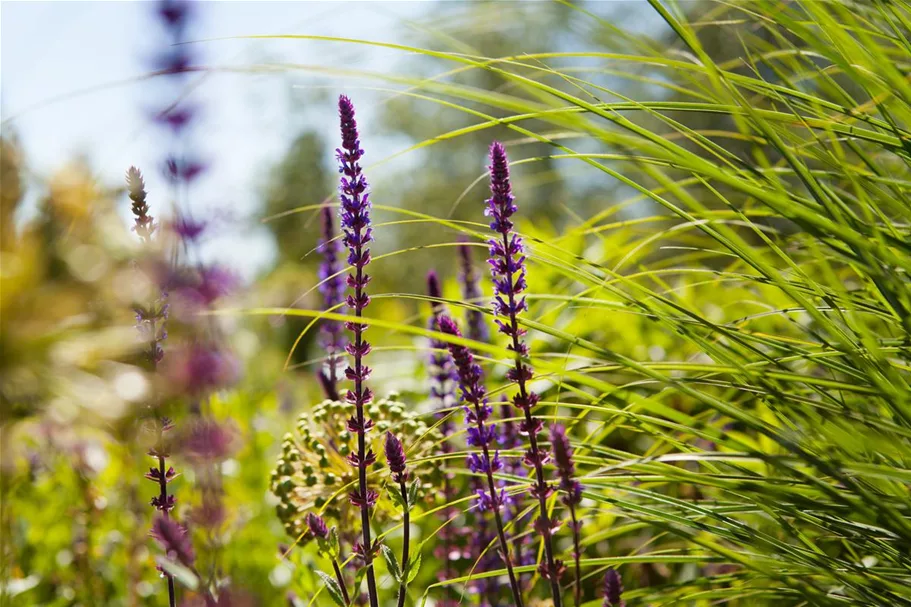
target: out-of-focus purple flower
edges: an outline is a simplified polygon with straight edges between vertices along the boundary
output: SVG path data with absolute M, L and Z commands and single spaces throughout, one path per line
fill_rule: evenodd
M 195 554 L 186 528 L 175 521 L 163 515 L 157 515 L 155 519 L 150 533 L 161 545 L 169 557 L 188 567 L 192 566 L 195 560 Z
M 198 342 L 177 350 L 168 358 L 164 371 L 169 383 L 168 388 L 175 392 L 198 396 L 229 387 L 240 378 L 240 366 L 238 360 L 229 352 L 223 348 L 213 344 L 207 344 Z
M 182 240 L 188 242 L 194 242 L 198 240 L 205 231 L 208 225 L 207 221 L 196 220 L 186 215 L 180 215 L 173 221 L 169 225 L 172 232 Z
M 406 461 L 405 451 L 401 442 L 393 433 L 387 432 L 385 438 L 385 452 L 387 463 L 392 474 L 393 481 L 397 483 L 403 483 L 407 480 Z
M 156 114 L 153 118 L 156 123 L 169 128 L 176 134 L 182 132 L 193 120 L 196 116 L 198 111 L 194 107 L 188 106 L 171 107 L 163 112 Z
M 165 175 L 174 183 L 182 182 L 189 183 L 194 181 L 206 170 L 207 166 L 204 162 L 185 157 L 186 158 L 179 159 L 172 156 L 166 159 L 165 164 Z
M 157 11 L 160 18 L 165 26 L 172 29 L 178 29 L 183 27 L 186 23 L 193 9 L 191 1 L 185 0 L 159 0 L 157 7 Z
M 465 302 L 479 305 L 482 295 L 479 284 L 479 278 L 472 261 L 471 248 L 467 243 L 461 243 L 458 248 L 460 259 L 460 272 L 459 276 L 462 287 L 462 294 Z M 478 309 L 468 308 L 466 312 L 466 336 L 476 341 L 487 342 L 489 338 L 489 331 L 482 312 Z
M 306 519 L 308 528 L 315 538 L 327 538 L 329 535 L 329 530 L 324 520 L 319 515 L 312 513 L 308 513 Z
M 431 351 L 429 359 L 430 387 L 431 397 L 436 400 L 437 407 L 442 410 L 445 416 L 446 411 L 454 402 L 454 390 L 456 375 L 454 367 L 445 342 L 435 339 L 430 339 L 430 345 Z M 432 269 L 427 275 L 428 294 L 431 299 L 431 316 L 427 327 L 433 331 L 439 330 L 439 317 L 445 313 L 445 307 L 439 300 L 442 296 L 438 277 Z M 446 437 L 453 431 L 452 422 L 447 419 L 441 424 L 441 431 Z
M 187 456 L 197 462 L 219 462 L 229 458 L 234 451 L 236 435 L 232 428 L 209 418 L 199 418 L 190 424 L 189 430 L 185 434 L 182 444 L 182 449 Z
M 227 512 L 223 501 L 219 492 L 205 487 L 205 483 L 203 483 L 203 497 L 200 503 L 192 508 L 190 516 L 193 522 L 200 527 L 211 529 L 217 529 L 223 524 L 227 517 Z
M 564 427 L 558 424 L 551 426 L 550 435 L 555 462 L 560 479 L 559 488 L 565 492 L 563 500 L 566 505 L 577 505 L 581 500 L 582 485 L 575 479 L 575 465 L 573 459 L 573 450 L 571 446 Z
M 239 284 L 238 276 L 226 268 L 218 265 L 207 265 L 194 268 L 187 268 L 179 272 L 173 272 L 169 280 L 170 288 L 173 292 L 175 299 L 179 299 L 183 309 L 189 314 L 195 313 L 199 308 L 211 308 L 217 300 L 228 295 L 236 289 Z
M 604 576 L 604 596 L 603 607 L 625 607 L 625 602 L 622 598 L 623 587 L 621 578 L 617 571 L 609 567 Z
M 322 237 L 319 247 L 323 255 L 323 262 L 320 266 L 318 275 L 320 282 L 319 290 L 323 296 L 323 310 L 333 310 L 344 301 L 345 283 L 338 258 L 340 250 L 340 243 L 335 233 L 332 208 L 324 207 L 322 211 Z M 327 360 L 325 368 L 320 370 L 318 375 L 328 398 L 335 400 L 339 398 L 337 386 L 340 354 L 344 351 L 347 343 L 341 322 L 323 319 L 320 329 L 320 344 L 327 353 Z

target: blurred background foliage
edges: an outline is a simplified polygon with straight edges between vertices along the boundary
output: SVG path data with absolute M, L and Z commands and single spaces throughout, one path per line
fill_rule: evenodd
M 368 154 L 377 228 L 370 315 L 392 324 L 370 328 L 376 393 L 396 392 L 425 422 L 433 419 L 427 391 L 425 273 L 432 267 L 444 277 L 444 299 L 461 315 L 456 243 L 467 237 L 483 267 L 484 150 L 493 138 L 505 141 L 513 159 L 520 228 L 533 252 L 529 277 L 531 340 L 546 416 L 570 424 L 587 490 L 584 547 L 590 562 L 582 582 L 588 605 L 599 604 L 599 577 L 607 565 L 621 565 L 630 605 L 908 605 L 909 600 L 908 385 L 907 197 L 910 96 L 899 84 L 909 65 L 909 12 L 904 2 L 761 2 L 673 2 L 663 18 L 622 7 L 606 17 L 595 2 L 440 3 L 439 14 L 412 26 L 406 45 L 435 52 L 413 53 L 378 85 L 383 100 L 373 108 L 374 132 L 402 144 L 404 167 Z M 123 216 L 128 204 L 121 184 L 99 183 L 89 158 L 77 158 L 44 181 L 30 174 L 13 129 L 5 127 L 2 140 L 0 355 L 3 553 L 0 598 L 7 605 L 162 605 L 162 581 L 155 570 L 156 547 L 146 534 L 151 516 L 143 424 L 156 379 L 141 362 L 131 304 L 149 294 L 135 267 L 144 254 Z M 319 208 L 335 201 L 334 141 L 313 125 L 296 132 L 283 158 L 264 174 L 259 217 L 277 245 L 275 262 L 223 305 L 219 322 L 245 368 L 239 384 L 212 397 L 208 410 L 237 431 L 237 450 L 220 466 L 229 518 L 203 551 L 222 575 L 266 605 L 329 604 L 314 570 L 326 567 L 312 547 L 285 533 L 269 483 L 284 437 L 324 397 L 313 375 L 323 360 L 308 311 L 318 310 Z M 433 586 L 440 564 L 426 565 L 440 520 L 427 510 L 415 521 L 415 542 L 428 541 L 410 601 L 453 595 L 471 606 L 477 598 L 461 580 L 452 591 Z M 199 498 L 192 466 L 177 455 L 181 517 Z M 484 358 L 494 387 L 504 383 L 496 341 Z M 305 103 L 323 104 L 327 122 L 336 115 L 318 89 L 301 93 Z M 151 191 L 153 214 L 169 214 L 168 195 Z M 21 212 L 29 187 L 38 203 L 34 213 Z M 477 555 L 459 558 L 459 572 L 467 577 Z M 387 574 L 380 583 L 391 597 L 393 583 Z

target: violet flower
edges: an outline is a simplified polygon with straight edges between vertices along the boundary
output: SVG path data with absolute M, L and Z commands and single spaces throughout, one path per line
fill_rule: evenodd
M 614 568 L 608 568 L 604 577 L 604 596 L 603 607 L 625 607 L 626 603 L 621 597 L 623 590 L 622 579 Z
M 163 515 L 159 515 L 155 518 L 150 534 L 161 544 L 169 558 L 173 559 L 187 567 L 192 567 L 195 560 L 195 555 L 187 529 L 182 525 Z
M 545 560 L 539 567 L 540 574 L 550 582 L 554 607 L 562 607 L 559 583 L 563 565 L 554 558 L 552 535 L 554 525 L 548 518 L 546 501 L 552 490 L 545 477 L 544 466 L 549 459 L 548 451 L 538 446 L 537 435 L 543 430 L 543 422 L 531 414 L 539 399 L 538 395 L 529 390 L 527 383 L 533 378 L 533 371 L 524 361 L 528 354 L 528 348 L 522 339 L 526 332 L 518 323 L 518 314 L 528 309 L 523 293 L 527 287 L 524 247 L 523 239 L 515 232 L 511 216 L 517 211 L 509 178 L 509 168 L 505 148 L 500 142 L 494 142 L 490 149 L 490 184 L 491 196 L 487 201 L 486 215 L 492 218 L 490 227 L 498 236 L 489 240 L 490 264 L 494 287 L 493 307 L 499 331 L 509 338 L 508 348 L 515 354 L 515 366 L 507 372 L 507 378 L 519 387 L 511 402 L 525 414 L 520 429 L 528 438 L 530 446 L 524 457 L 525 464 L 535 469 L 535 481 L 530 491 L 539 501 L 536 529 L 543 537 Z
M 576 582 L 574 588 L 574 596 L 576 607 L 581 604 L 581 570 L 580 565 L 581 551 L 580 532 L 581 522 L 577 518 L 576 507 L 580 503 L 582 494 L 582 486 L 575 477 L 575 465 L 573 459 L 573 451 L 563 426 L 556 424 L 551 427 L 550 436 L 554 459 L 560 480 L 559 487 L 563 493 L 562 501 L 569 508 L 571 520 L 571 528 L 573 536 L 575 572 Z
M 335 576 L 345 604 L 350 605 L 350 599 L 347 587 L 347 583 L 342 572 L 338 562 L 338 555 L 337 536 L 333 527 L 332 537 L 335 541 L 330 541 L 330 531 L 322 517 L 313 513 L 308 513 L 306 517 L 306 521 L 309 532 L 316 538 L 319 544 L 321 553 L 332 561 Z
M 324 299 L 324 310 L 331 311 L 343 302 L 345 285 L 338 259 L 340 246 L 335 234 L 332 208 L 322 207 L 322 238 L 319 247 L 323 255 L 323 262 L 320 266 L 318 276 L 320 280 L 319 290 Z M 339 358 L 347 343 L 341 322 L 323 319 L 320 329 L 320 344 L 327 354 L 326 367 L 317 373 L 328 398 L 332 400 L 340 400 L 337 385 L 339 380 L 338 376 Z
M 493 474 L 502 468 L 502 463 L 497 452 L 491 457 L 491 447 L 496 438 L 496 428 L 487 422 L 492 411 L 487 399 L 482 370 L 467 347 L 449 342 L 448 347 L 458 373 L 463 402 L 466 413 L 466 420 L 470 425 L 467 432 L 467 443 L 480 449 L 480 453 L 473 453 L 469 460 L 469 467 L 472 472 L 485 474 L 487 479 L 487 490 L 478 490 L 478 508 L 483 511 L 493 511 L 500 547 L 501 555 L 507 570 L 516 607 L 522 607 L 523 603 L 502 522 L 501 507 L 505 499 L 505 493 L 502 489 L 498 490 Z M 457 337 L 461 337 L 461 333 L 454 321 L 446 316 L 439 319 L 441 332 Z
M 343 145 L 336 151 L 339 162 L 341 214 L 343 241 L 349 252 L 347 261 L 352 270 L 346 281 L 353 291 L 345 301 L 359 319 L 370 300 L 364 289 L 371 278 L 364 271 L 371 258 L 368 246 L 373 239 L 369 212 L 370 206 L 367 182 L 359 162 L 364 153 L 360 146 L 354 107 L 348 96 L 340 96 L 338 104 Z M 353 334 L 353 341 L 345 348 L 354 361 L 346 370 L 346 377 L 354 382 L 354 388 L 347 391 L 346 400 L 355 406 L 355 415 L 348 420 L 348 430 L 358 434 L 358 452 L 349 456 L 350 464 L 358 469 L 358 488 L 349 494 L 350 502 L 360 507 L 363 539 L 354 549 L 365 559 L 368 594 L 371 607 L 377 607 L 378 601 L 373 563 L 374 547 L 371 542 L 370 511 L 378 497 L 378 492 L 367 487 L 367 468 L 376 460 L 373 451 L 367 448 L 366 435 L 374 423 L 366 418 L 364 409 L 373 399 L 373 393 L 365 384 L 370 375 L 370 369 L 362 361 L 372 348 L 362 335 L 367 326 L 362 322 L 346 322 L 346 326 Z
M 461 268 L 459 276 L 462 287 L 463 299 L 467 303 L 479 304 L 482 297 L 479 281 L 479 277 L 472 262 L 471 247 L 465 243 L 461 243 L 458 248 Z M 482 312 L 478 309 L 468 308 L 466 312 L 466 331 L 467 337 L 476 341 L 489 342 L 489 331 Z
M 157 459 L 158 468 L 150 468 L 144 477 L 158 485 L 159 493 L 151 499 L 150 505 L 159 510 L 161 518 L 168 519 L 170 511 L 176 506 L 176 499 L 174 495 L 168 493 L 168 484 L 180 475 L 170 466 L 166 467 L 166 459 L 169 453 L 165 439 L 165 434 L 173 430 L 173 425 L 169 418 L 163 417 L 160 420 L 159 438 L 147 454 Z M 168 579 L 169 607 L 176 607 L 176 591 L 173 578 L 162 570 L 162 574 Z

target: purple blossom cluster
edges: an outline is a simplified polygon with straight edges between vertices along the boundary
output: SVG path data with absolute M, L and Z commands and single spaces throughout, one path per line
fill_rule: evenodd
M 513 566 L 508 543 L 504 530 L 501 509 L 506 502 L 505 490 L 499 488 L 493 474 L 502 469 L 503 464 L 497 451 L 491 456 L 491 451 L 497 438 L 495 425 L 488 422 L 493 409 L 488 402 L 482 369 L 474 360 L 472 353 L 467 347 L 450 342 L 448 346 L 459 377 L 462 397 L 466 414 L 465 418 L 468 425 L 466 442 L 481 451 L 470 454 L 468 463 L 469 469 L 476 474 L 485 474 L 487 481 L 487 489 L 478 489 L 478 510 L 492 512 L 495 520 L 500 549 L 500 554 L 508 573 L 511 588 L 517 607 L 522 607 L 523 603 L 521 592 Z M 461 332 L 453 320 L 443 316 L 440 320 L 440 328 L 443 333 L 456 337 L 461 337 Z

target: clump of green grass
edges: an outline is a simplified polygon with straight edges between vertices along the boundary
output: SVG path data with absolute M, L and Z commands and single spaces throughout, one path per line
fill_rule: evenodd
M 529 313 L 523 323 L 533 337 L 529 361 L 538 371 L 546 416 L 568 426 L 585 492 L 579 516 L 586 522 L 581 565 L 588 604 L 595 605 L 597 580 L 608 567 L 618 567 L 625 577 L 629 605 L 911 605 L 911 420 L 908 349 L 911 320 L 909 221 L 911 86 L 910 5 L 905 1 L 837 2 L 734 1 L 691 5 L 649 0 L 675 37 L 668 47 L 628 34 L 624 52 L 553 52 L 493 57 L 351 40 L 346 43 L 377 44 L 451 63 L 452 70 L 435 79 L 389 77 L 401 95 L 466 113 L 477 123 L 454 132 L 440 132 L 413 147 L 424 148 L 487 129 L 509 129 L 515 163 L 533 169 L 543 156 L 520 157 L 523 143 L 547 143 L 552 151 L 545 159 L 589 165 L 588 180 L 629 200 L 582 217 L 572 216 L 557 234 L 529 221 L 519 226 L 531 248 Z M 467 189 L 459 203 L 477 199 L 477 221 L 452 221 L 440 213 L 409 213 L 407 221 L 429 222 L 484 240 L 479 191 Z M 502 379 L 509 353 L 499 344 L 469 343 L 487 356 L 494 376 Z M 467 86 L 458 76 L 481 70 L 503 82 L 496 92 Z M 427 336 L 431 333 L 414 325 L 376 318 L 371 326 Z M 480 573 L 426 585 L 425 599 L 447 586 L 458 587 Z M 720 34 L 736 46 L 726 59 L 705 45 Z M 651 97 L 625 97 L 617 78 L 642 85 Z M 593 14 L 583 13 L 590 27 L 612 31 Z M 388 260 L 409 250 L 376 257 L 376 274 Z M 302 315 L 344 320 L 344 315 L 297 311 Z M 529 481 L 510 476 L 517 491 Z M 638 217 L 616 218 L 631 207 Z M 449 306 L 474 306 L 452 299 Z

